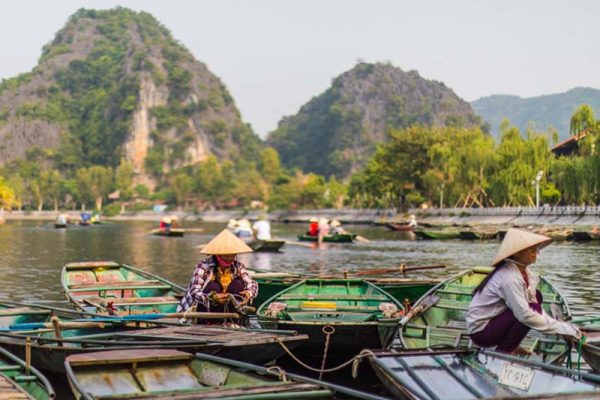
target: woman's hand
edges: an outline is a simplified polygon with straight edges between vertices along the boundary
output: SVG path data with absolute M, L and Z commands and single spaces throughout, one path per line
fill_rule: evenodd
M 213 301 L 214 301 L 219 304 L 225 304 L 229 302 L 230 300 L 229 294 L 227 293 L 219 293 L 213 295 Z

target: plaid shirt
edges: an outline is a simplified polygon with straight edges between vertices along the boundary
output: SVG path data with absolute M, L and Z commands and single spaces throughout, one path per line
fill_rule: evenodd
M 197 264 L 187 290 L 178 307 L 176 312 L 185 312 L 196 303 L 200 303 L 209 309 L 208 293 L 203 293 L 206 284 L 215 278 L 215 272 L 218 266 L 216 258 L 211 256 Z M 247 272 L 245 266 L 236 260 L 231 266 L 233 278 L 241 278 L 245 285 L 244 290 L 249 292 L 251 296 L 250 301 L 256 297 L 258 293 L 258 286 L 257 282 L 253 280 Z

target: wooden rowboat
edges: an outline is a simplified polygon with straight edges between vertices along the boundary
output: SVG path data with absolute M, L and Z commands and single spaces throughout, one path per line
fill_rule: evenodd
M 428 240 L 448 240 L 455 239 L 459 238 L 460 234 L 457 230 L 425 230 L 419 229 L 414 231 L 415 235 L 421 239 Z
M 32 364 L 40 369 L 56 373 L 63 373 L 65 357 L 91 351 L 158 348 L 175 349 L 191 353 L 200 352 L 214 354 L 246 362 L 266 363 L 276 359 L 284 354 L 281 342 L 291 350 L 309 338 L 305 335 L 298 335 L 294 332 L 283 331 L 275 332 L 257 329 L 231 328 L 214 325 L 179 325 L 141 329 L 137 325 L 148 326 L 142 315 L 139 320 L 120 320 L 113 318 L 62 320 L 51 323 L 42 322 L 23 322 L 2 326 L 0 330 L 0 346 L 20 357 L 25 358 L 27 347 L 30 347 Z
M 445 399 L 466 400 L 482 398 L 504 399 L 508 398 L 563 399 L 588 399 L 600 397 L 600 380 L 599 376 L 490 351 L 458 350 L 438 350 L 436 351 L 416 351 L 376 352 L 369 357 L 369 361 L 380 380 L 395 398 L 415 400 L 432 400 Z
M 373 277 L 363 279 L 379 287 L 403 304 L 407 299 L 411 304 L 415 302 L 433 287 L 440 282 L 439 280 L 427 279 L 417 279 L 393 277 L 387 278 Z M 249 270 L 253 278 L 259 285 L 259 293 L 253 302 L 253 306 L 258 307 L 270 298 L 295 284 L 303 280 L 312 278 L 311 276 L 299 274 L 280 272 L 269 272 L 265 271 Z
M 498 235 L 498 231 L 483 231 L 467 230 L 465 231 L 460 231 L 459 236 L 461 240 L 491 240 L 496 239 Z
M 68 299 L 80 310 L 90 313 L 107 314 L 111 313 L 118 314 L 167 313 L 175 311 L 182 295 L 186 291 L 182 287 L 155 275 L 130 266 L 109 261 L 100 261 L 96 262 L 81 262 L 66 264 L 63 268 L 61 276 L 62 285 Z
M 403 305 L 387 293 L 371 283 L 356 279 L 307 279 L 292 286 L 266 301 L 257 311 L 258 323 L 265 329 L 293 330 L 309 336 L 309 340 L 299 346 L 299 353 L 311 357 L 322 357 L 327 333 L 330 333 L 329 351 L 332 356 L 351 357 L 364 348 L 384 348 L 391 342 L 398 329 L 398 323 L 403 312 Z M 395 308 L 399 313 L 385 317 L 379 306 Z M 278 308 L 282 308 L 279 312 L 273 311 Z
M 53 399 L 56 397 L 52 386 L 45 376 L 33 367 L 29 366 L 22 360 L 0 347 L 0 399 L 21 400 L 44 400 Z
M 594 231 L 589 231 L 581 230 L 579 231 L 573 231 L 571 234 L 571 239 L 575 241 L 589 241 L 596 240 L 600 239 L 600 234 Z
M 285 240 L 260 240 L 257 239 L 247 242 L 248 246 L 252 248 L 256 252 L 276 252 L 280 250 L 285 244 Z
M 67 227 L 67 224 L 55 223 L 54 226 L 57 229 L 63 229 Z
M 356 234 L 337 234 L 333 235 L 327 235 L 323 236 L 323 242 L 340 243 L 352 243 L 357 236 Z M 317 242 L 319 237 L 310 235 L 303 234 L 298 236 L 298 240 L 302 241 L 306 241 Z
M 175 399 L 179 400 L 210 399 L 248 400 L 255 399 L 332 399 L 342 395 L 349 398 L 376 399 L 380 397 L 286 373 L 280 369 L 267 368 L 202 354 L 192 355 L 171 350 L 157 350 L 135 351 L 115 351 L 83 354 L 69 357 L 66 361 L 67 376 L 76 399 L 91 400 L 114 399 Z
M 409 232 L 414 230 L 414 225 L 395 223 L 389 222 L 385 224 L 390 230 L 397 231 L 407 231 Z
M 440 298 L 438 302 L 423 313 L 411 319 L 401 332 L 400 336 L 404 349 L 425 349 L 443 346 L 458 347 L 470 347 L 470 341 L 465 320 L 465 316 L 472 298 L 472 290 L 491 272 L 492 268 L 478 267 L 461 273 L 441 283 L 432 289 L 413 306 L 416 307 L 429 296 L 434 294 Z M 565 358 L 568 353 L 568 345 L 565 340 L 557 335 L 545 335 L 531 329 L 528 335 L 520 345 L 534 353 L 545 362 L 559 365 Z M 543 308 L 548 314 L 552 315 L 551 306 L 558 311 L 563 319 L 570 319 L 570 312 L 566 303 L 558 291 L 545 279 L 541 278 L 538 288 L 542 293 L 544 299 Z
M 170 229 L 153 229 L 151 232 L 152 235 L 170 237 L 183 237 L 186 232 L 186 229 L 172 228 Z

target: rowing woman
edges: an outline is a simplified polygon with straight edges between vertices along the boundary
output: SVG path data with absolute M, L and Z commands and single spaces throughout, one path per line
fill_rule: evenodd
M 249 276 L 244 265 L 236 259 L 238 254 L 252 252 L 251 248 L 229 231 L 225 229 L 202 248 L 201 253 L 210 256 L 197 264 L 186 292 L 178 307 L 176 312 L 185 312 L 197 303 L 197 312 L 225 312 L 230 299 L 230 294 L 242 296 L 244 304 L 252 301 L 258 293 L 258 284 Z
M 468 331 L 473 342 L 482 347 L 496 347 L 496 351 L 515 354 L 523 354 L 529 352 L 519 346 L 531 328 L 544 333 L 564 335 L 578 339 L 582 336 L 578 328 L 567 322 L 557 321 L 545 313 L 542 308 L 543 296 L 536 288 L 540 280 L 528 267 L 536 261 L 539 250 L 549 244 L 552 238 L 516 229 L 509 229 L 502 243 L 493 263 L 494 270 L 475 288 L 473 297 L 466 316 Z

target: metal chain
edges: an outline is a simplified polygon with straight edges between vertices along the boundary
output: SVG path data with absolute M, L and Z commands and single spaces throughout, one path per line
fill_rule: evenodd
M 330 340 L 331 334 L 332 336 L 335 332 L 335 328 L 332 326 L 327 324 L 322 328 L 322 332 L 326 335 L 325 340 L 324 351 L 319 376 L 319 380 L 322 380 L 323 372 L 324 371 L 327 358 Z

